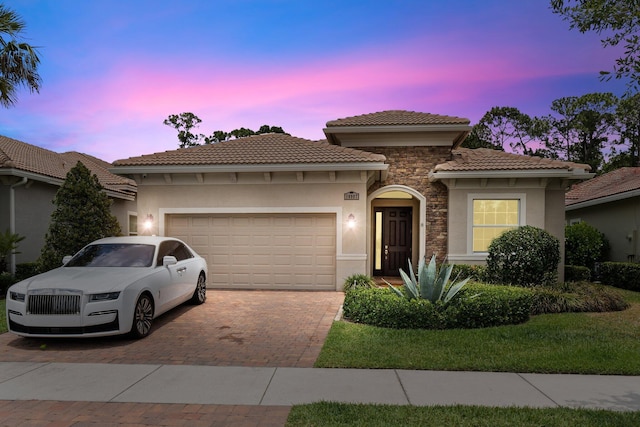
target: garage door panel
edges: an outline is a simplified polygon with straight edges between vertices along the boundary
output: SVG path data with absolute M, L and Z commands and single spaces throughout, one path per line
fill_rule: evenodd
M 226 215 L 170 215 L 167 220 L 167 234 L 173 236 L 179 235 L 207 260 L 209 265 L 209 286 L 227 288 L 319 289 L 335 290 L 335 245 L 336 239 L 335 214 L 240 214 Z

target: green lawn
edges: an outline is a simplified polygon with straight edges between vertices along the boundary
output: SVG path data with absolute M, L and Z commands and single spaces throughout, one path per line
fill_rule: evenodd
M 626 427 L 640 424 L 640 412 L 618 412 L 598 410 L 559 408 L 534 409 L 530 408 L 494 408 L 471 406 L 436 406 L 426 407 L 352 404 L 343 404 L 322 402 L 306 405 L 293 406 L 288 418 L 287 427 L 318 426 L 371 427 L 404 426 L 429 426 L 440 427 L 444 426 L 467 427 L 536 427 L 543 426 L 566 427 L 572 426 L 589 427 L 615 426 Z
M 432 330 L 394 330 L 344 322 L 334 322 L 315 367 L 420 369 L 555 373 L 606 374 L 640 375 L 640 299 L 638 294 L 626 291 L 625 296 L 632 304 L 630 308 L 622 312 L 556 314 L 535 316 L 525 324 L 478 329 Z
M 632 307 L 622 312 L 560 314 L 536 316 L 525 324 L 482 329 L 433 331 L 423 330 L 394 330 L 342 322 L 334 322 L 315 367 L 388 368 L 447 370 L 457 370 L 640 375 L 640 297 L 640 293 L 622 291 Z M 323 402 L 293 407 L 288 419 L 287 427 L 308 426 L 383 426 L 391 425 L 414 426 L 568 426 L 623 426 L 640 425 L 640 412 L 624 412 L 563 408 L 494 408 L 470 406 L 441 406 L 427 407 L 347 404 Z

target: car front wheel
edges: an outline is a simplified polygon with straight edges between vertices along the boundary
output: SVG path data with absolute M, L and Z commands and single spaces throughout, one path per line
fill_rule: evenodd
M 135 306 L 133 323 L 131 331 L 131 335 L 136 338 L 144 338 L 150 333 L 153 317 L 154 308 L 153 306 L 153 302 L 150 296 L 146 294 L 142 294 L 139 298 Z
M 203 304 L 206 299 L 206 280 L 204 275 L 200 274 L 198 279 L 194 293 L 191 299 L 191 303 L 196 305 Z

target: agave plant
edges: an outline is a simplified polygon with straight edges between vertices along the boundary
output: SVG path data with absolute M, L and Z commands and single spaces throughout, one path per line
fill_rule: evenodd
M 409 262 L 409 276 L 400 268 L 400 274 L 403 280 L 406 292 L 403 292 L 387 282 L 391 289 L 400 296 L 403 296 L 409 299 L 425 299 L 435 303 L 440 301 L 445 304 L 455 297 L 462 288 L 466 285 L 470 278 L 465 279 L 454 283 L 449 283 L 453 265 L 442 266 L 438 272 L 435 256 L 435 254 L 427 266 L 424 258 L 420 260 L 418 268 L 418 276 L 416 279 L 410 259 Z

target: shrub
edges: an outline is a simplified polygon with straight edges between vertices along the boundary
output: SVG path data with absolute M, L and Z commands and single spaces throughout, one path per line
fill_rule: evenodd
M 0 233 L 0 273 L 6 272 L 8 266 L 7 257 L 12 254 L 18 254 L 18 243 L 25 239 L 25 236 L 21 236 L 7 230 L 3 233 Z
M 345 318 L 353 322 L 362 323 L 374 326 L 398 329 L 443 329 L 445 326 L 442 315 L 435 305 L 426 300 L 398 298 L 390 288 L 355 288 L 346 292 L 343 307 L 343 314 Z
M 584 266 L 569 265 L 565 265 L 564 270 L 565 282 L 574 282 L 587 281 L 591 280 L 591 272 L 589 268 Z
M 467 277 L 474 281 L 481 282 L 486 282 L 486 266 L 482 265 L 477 265 L 457 264 L 453 266 L 451 277 L 455 278 L 458 277 Z
M 12 275 L 8 273 L 4 272 L 5 273 L 0 273 L 0 297 L 6 296 L 6 292 L 8 288 L 9 287 L 13 284 L 17 282 L 16 278 Z
M 43 272 L 61 266 L 63 257 L 67 255 L 72 255 L 89 243 L 100 238 L 120 235 L 121 229 L 117 219 L 111 212 L 111 202 L 95 174 L 91 174 L 90 170 L 79 161 L 75 166 L 69 170 L 62 185 L 58 190 L 54 199 L 55 211 L 51 214 L 51 219 L 39 260 L 40 265 Z
M 629 290 L 640 291 L 640 264 L 633 263 L 611 262 L 605 262 L 600 264 L 599 275 L 603 284 Z
M 365 274 L 353 274 L 345 279 L 343 286 L 343 290 L 346 291 L 350 289 L 355 288 L 363 287 L 368 288 L 375 287 L 376 283 L 373 278 Z
M 569 265 L 584 266 L 593 271 L 596 263 L 603 261 L 609 246 L 604 234 L 600 232 L 594 227 L 584 222 L 580 222 L 565 227 L 565 263 Z
M 518 285 L 526 287 L 554 283 L 557 278 L 557 269 L 560 259 L 559 240 L 544 230 L 531 226 L 523 226 L 504 233 L 492 241 L 489 247 L 489 253 L 487 259 L 487 280 L 493 283 Z
M 21 263 L 16 265 L 16 272 L 15 276 L 18 281 L 23 280 L 27 278 L 32 277 L 39 274 L 39 264 L 36 262 L 29 263 Z
M 586 282 L 573 282 L 571 283 L 557 284 L 553 286 L 538 287 L 533 290 L 533 299 L 532 314 L 541 314 L 571 312 L 597 312 L 620 311 L 626 309 L 629 305 L 623 296 L 615 290 L 603 285 Z
M 356 288 L 346 292 L 343 307 L 344 317 L 349 320 L 374 326 L 401 329 L 435 329 L 458 328 L 476 328 L 521 323 L 528 320 L 531 307 L 531 291 L 523 288 L 491 285 L 470 284 L 460 292 L 458 297 L 446 305 L 441 302 L 432 303 L 423 299 L 414 299 L 398 298 L 389 288 Z

